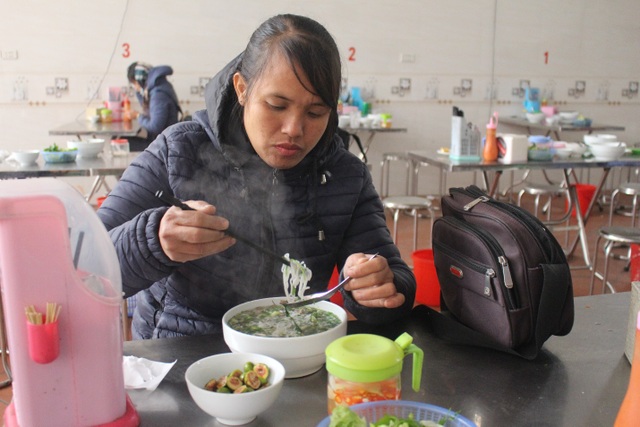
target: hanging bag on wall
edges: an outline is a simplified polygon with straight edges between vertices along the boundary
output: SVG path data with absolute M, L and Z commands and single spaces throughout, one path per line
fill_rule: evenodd
M 442 337 L 456 342 L 488 347 L 518 355 L 527 359 L 534 359 L 545 341 L 552 335 L 567 335 L 572 328 L 574 315 L 572 280 L 565 254 L 554 236 L 538 219 L 522 208 L 490 198 L 478 187 L 471 186 L 464 188 L 451 188 L 449 194 L 442 197 L 442 217 L 435 221 L 432 233 L 434 260 L 441 289 L 441 312 L 428 310 L 434 331 Z

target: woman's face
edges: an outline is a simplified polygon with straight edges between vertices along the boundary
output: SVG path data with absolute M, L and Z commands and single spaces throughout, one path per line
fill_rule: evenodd
M 295 166 L 316 146 L 327 127 L 331 112 L 330 107 L 323 103 L 320 97 L 308 91 L 300 82 L 286 59 L 281 55 L 274 55 L 260 79 L 256 82 L 249 97 L 246 82 L 238 72 L 234 76 L 234 85 L 239 101 L 244 107 L 244 126 L 251 144 L 263 161 L 273 168 L 288 169 Z M 305 86 L 311 88 L 306 76 L 299 69 L 299 74 Z

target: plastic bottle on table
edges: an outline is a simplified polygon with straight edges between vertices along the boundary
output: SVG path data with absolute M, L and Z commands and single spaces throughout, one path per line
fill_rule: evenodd
M 497 160 L 498 156 L 497 138 L 496 136 L 498 120 L 498 113 L 494 112 L 489 122 L 486 126 L 486 138 L 484 147 L 483 152 L 483 161 L 493 161 Z
M 626 427 L 637 426 L 640 421 L 640 313 L 639 311 L 635 335 L 633 359 L 631 369 L 630 379 L 627 391 L 615 420 L 614 427 Z
M 122 117 L 123 121 L 128 122 L 132 121 L 131 110 L 131 105 L 129 100 L 126 96 L 123 101 L 123 112 Z

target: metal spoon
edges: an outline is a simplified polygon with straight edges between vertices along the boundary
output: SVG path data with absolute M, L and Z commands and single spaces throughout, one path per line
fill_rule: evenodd
M 344 287 L 345 284 L 351 280 L 351 276 L 347 276 L 334 287 L 326 291 L 312 294 L 303 297 L 299 300 L 292 302 L 284 302 L 281 304 L 287 308 L 295 308 L 304 306 L 315 303 L 320 301 L 327 300 Z M 377 253 L 368 258 L 371 260 L 379 254 Z

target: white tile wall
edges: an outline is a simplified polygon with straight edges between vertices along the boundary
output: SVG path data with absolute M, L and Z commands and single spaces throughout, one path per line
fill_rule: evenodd
M 272 1 L 248 0 L 113 0 L 108 2 L 67 0 L 0 2 L 0 149 L 39 148 L 61 140 L 48 135 L 49 129 L 83 116 L 91 92 L 102 80 L 101 97 L 109 85 L 126 85 L 125 68 L 134 60 L 173 65 L 175 73 L 172 78 L 185 110 L 192 112 L 203 107 L 203 99 L 189 90 L 203 77 L 209 77 L 244 48 L 251 32 L 266 18 L 280 12 L 305 14 L 323 22 L 334 36 L 343 55 L 345 75 L 350 83 L 370 90 L 374 111 L 393 113 L 395 125 L 409 128 L 409 133 L 375 138 L 369 156 L 377 184 L 381 152 L 415 149 L 435 149 L 448 145 L 451 107 L 458 104 L 468 119 L 482 126 L 490 114 L 490 83 L 494 80 L 493 108 L 505 116 L 521 113 L 521 99 L 511 93 L 525 79 L 559 101 L 561 109 L 578 110 L 595 121 L 627 126 L 620 139 L 640 143 L 640 98 L 621 96 L 631 81 L 640 81 L 640 4 L 635 0 L 600 1 L 596 0 L 406 0 L 386 1 L 376 0 Z M 58 77 L 69 78 L 69 90 L 58 97 L 46 93 Z M 411 78 L 411 91 L 401 96 L 391 93 L 401 78 Z M 577 80 L 586 81 L 586 94 L 577 98 L 567 95 Z M 453 92 L 463 79 L 472 79 L 473 89 L 463 97 Z M 436 179 L 424 179 L 420 192 L 434 192 Z M 403 53 L 416 59 L 408 64 L 399 61 Z M 404 188 L 404 183 L 392 181 L 392 191 Z M 567 135 L 567 139 L 577 139 L 580 135 Z M 348 60 L 354 51 L 355 62 Z

